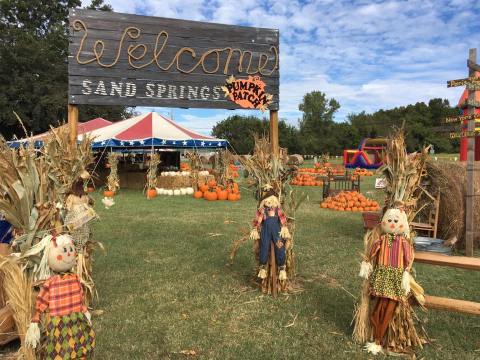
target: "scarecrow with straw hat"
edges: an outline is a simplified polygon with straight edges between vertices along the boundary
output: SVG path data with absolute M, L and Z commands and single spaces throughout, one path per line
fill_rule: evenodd
M 266 268 L 270 253 L 270 246 L 273 241 L 275 252 L 275 258 L 279 268 L 279 280 L 286 280 L 287 276 L 285 262 L 286 258 L 285 243 L 291 237 L 286 223 L 287 219 L 281 207 L 278 194 L 273 189 L 271 185 L 268 184 L 263 187 L 262 195 L 260 199 L 260 204 L 253 222 L 253 228 L 250 234 L 250 238 L 254 240 L 260 240 L 259 253 L 260 270 L 257 276 L 262 279 L 267 278 L 267 272 Z

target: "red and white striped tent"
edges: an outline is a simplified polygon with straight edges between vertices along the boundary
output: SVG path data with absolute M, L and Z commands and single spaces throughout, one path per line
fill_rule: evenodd
M 77 132 L 78 136 L 78 140 L 80 140 L 84 134 L 90 133 L 95 130 L 100 129 L 109 125 L 113 123 L 102 118 L 96 118 L 86 122 L 79 123 Z M 49 132 L 45 132 L 31 137 L 19 140 L 8 142 L 9 146 L 17 148 L 21 145 L 25 144 L 32 141 L 34 142 L 35 147 L 39 147 L 43 146 L 43 140 L 48 136 Z M 64 126 L 69 126 L 65 124 Z
M 117 147 L 120 148 L 146 148 L 150 147 L 163 148 L 203 148 L 207 149 L 218 148 L 225 148 L 229 145 L 227 140 L 204 135 L 197 133 L 179 125 L 173 121 L 155 112 L 151 112 L 113 123 L 108 126 L 90 132 L 89 135 L 94 138 L 93 148 Z

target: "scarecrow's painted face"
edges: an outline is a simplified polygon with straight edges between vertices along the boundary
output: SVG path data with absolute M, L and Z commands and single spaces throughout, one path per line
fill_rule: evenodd
M 263 206 L 270 207 L 278 207 L 280 206 L 278 198 L 275 196 L 273 195 L 268 197 L 262 201 Z
M 399 209 L 388 209 L 385 213 L 382 219 L 382 223 L 381 224 L 383 232 L 387 233 L 396 234 L 409 234 L 409 229 L 408 220 L 405 212 Z
M 48 257 L 48 263 L 50 268 L 54 271 L 59 273 L 68 271 L 75 266 L 76 262 L 76 253 L 74 244 L 73 240 L 70 236 L 66 235 L 60 235 L 56 240 L 51 242 Z

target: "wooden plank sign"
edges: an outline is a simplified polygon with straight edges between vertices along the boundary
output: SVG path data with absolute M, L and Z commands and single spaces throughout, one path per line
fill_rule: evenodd
M 227 25 L 80 9 L 70 9 L 69 18 L 70 23 L 69 70 L 69 104 L 116 105 L 197 108 L 219 108 L 223 109 L 258 108 L 278 110 L 279 102 L 279 30 Z M 221 89 L 232 76 L 237 79 L 258 79 L 264 86 L 245 89 L 236 89 L 236 100 L 240 97 L 246 101 L 234 101 Z M 245 105 L 252 98 L 253 105 Z
M 475 85 L 479 85 L 480 83 L 480 78 L 476 77 L 468 77 L 470 78 L 459 79 L 447 81 L 447 87 L 453 87 L 464 86 L 473 84 Z
M 480 119 L 480 114 L 474 114 L 470 115 L 466 115 L 453 117 L 446 117 L 445 119 L 445 123 L 449 123 L 462 122 L 469 120 L 475 120 Z

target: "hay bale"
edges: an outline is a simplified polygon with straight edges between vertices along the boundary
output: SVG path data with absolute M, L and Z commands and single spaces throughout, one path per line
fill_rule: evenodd
M 192 177 L 190 176 L 159 176 L 157 179 L 157 187 L 159 188 L 170 189 L 176 189 L 190 187 L 192 186 Z
M 458 237 L 457 247 L 465 248 L 465 226 L 466 182 L 466 169 L 464 164 L 453 162 L 438 162 L 429 160 L 426 169 L 428 174 L 426 188 L 429 193 L 435 196 L 440 192 L 440 202 L 437 237 L 444 239 L 449 239 L 453 237 Z M 475 193 L 474 220 L 476 225 L 475 232 L 476 235 L 474 240 L 477 247 L 480 245 L 480 209 L 480 174 L 475 174 Z M 426 201 L 424 196 L 422 202 Z
M 293 154 L 288 157 L 288 161 L 287 164 L 290 165 L 294 165 L 298 166 L 303 164 L 304 160 L 304 159 L 301 155 L 297 154 Z

